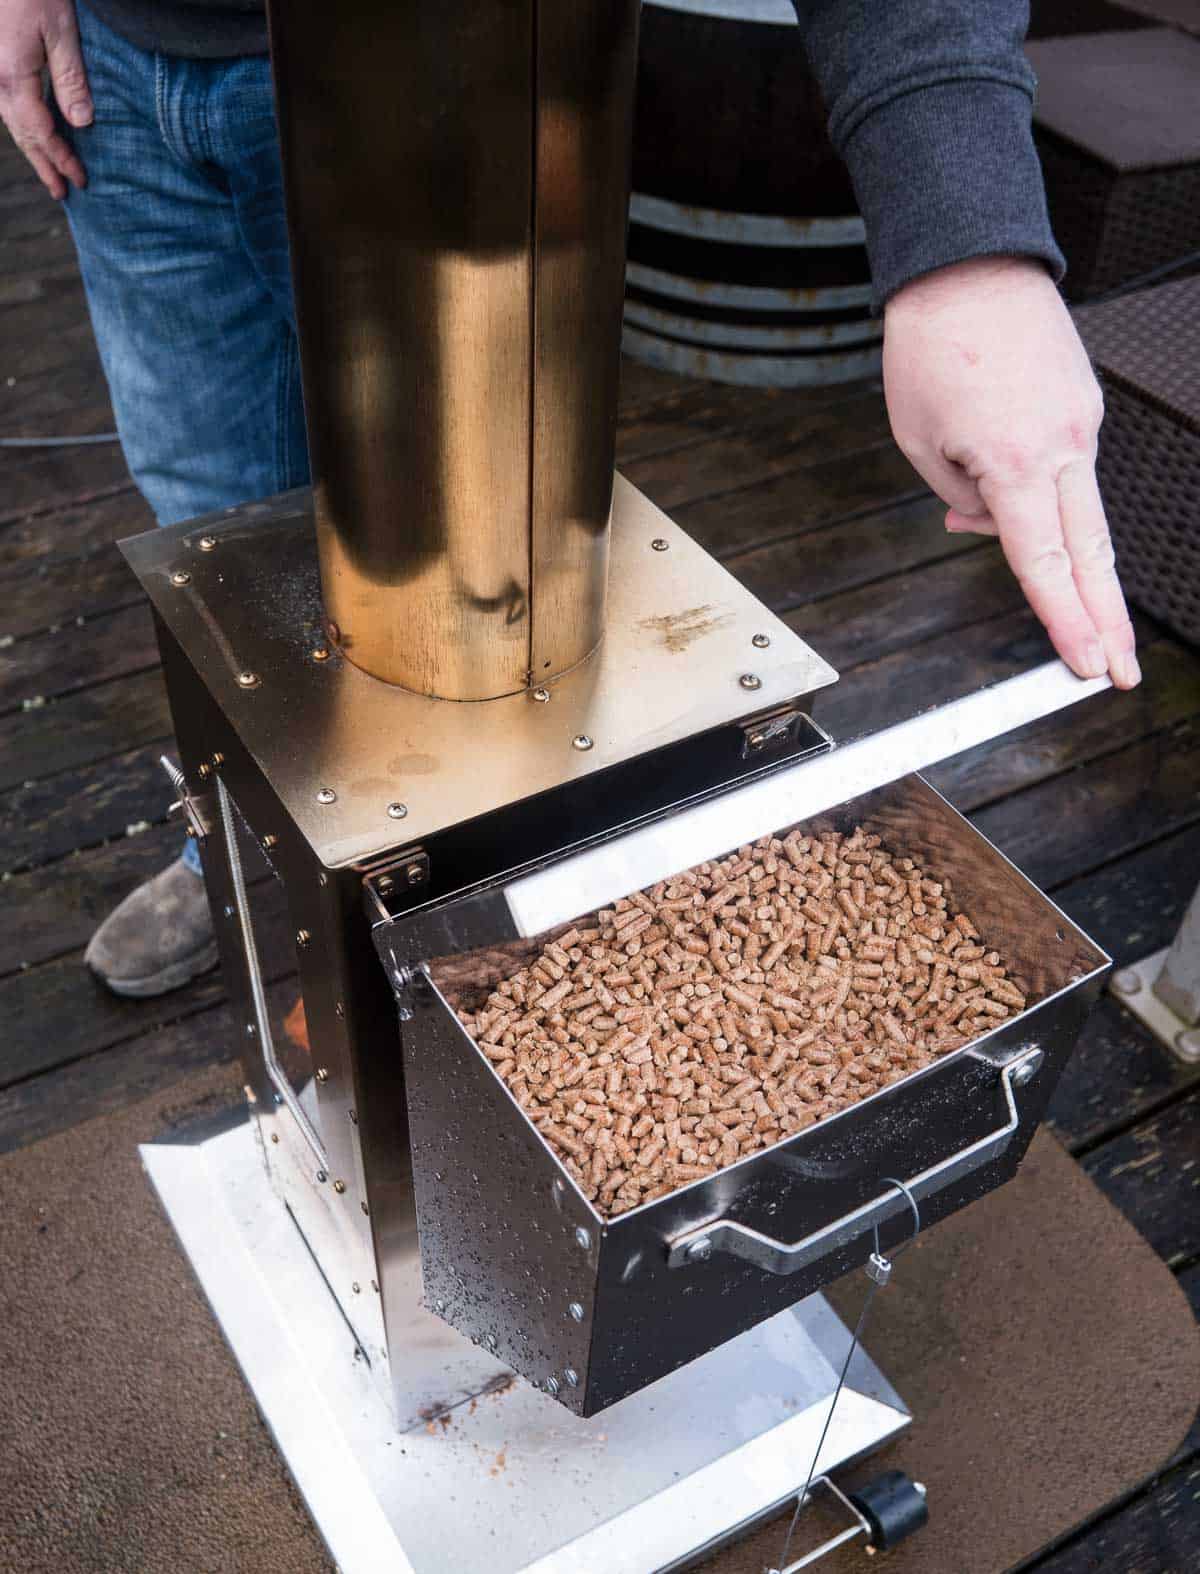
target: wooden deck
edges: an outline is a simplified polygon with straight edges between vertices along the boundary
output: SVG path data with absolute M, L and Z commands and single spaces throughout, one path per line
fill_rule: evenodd
M 0 1022 L 0 1152 L 167 1087 L 194 1068 L 230 1056 L 236 1042 L 215 975 L 159 1002 L 118 1002 L 95 985 L 79 962 L 90 929 L 120 895 L 172 857 L 180 832 L 163 818 L 169 793 L 156 761 L 170 734 L 148 609 L 111 543 L 152 523 L 114 446 L 0 451 Z M 678 379 L 628 364 L 621 403 L 621 468 L 834 663 L 843 675 L 818 714 L 843 739 L 1025 667 L 1048 650 L 995 546 L 944 534 L 940 509 L 890 441 L 880 388 L 863 384 L 814 395 L 764 394 Z M 937 785 L 1122 963 L 1165 944 L 1200 873 L 1200 657 L 1145 620 L 1140 625 L 1145 684 L 1132 696 L 1106 695 L 932 772 Z M 1054 1103 L 1054 1123 L 1088 1172 L 1152 1243 L 1200 1309 L 1200 1069 L 1179 1066 L 1108 997 L 1094 1013 Z M 0 437 L 106 431 L 112 424 L 64 216 L 38 189 L 5 139 L 0 155 Z M 1166 1470 L 1028 1566 L 1050 1574 L 1154 1574 L 1197 1567 L 1200 1538 L 1200 1423 Z

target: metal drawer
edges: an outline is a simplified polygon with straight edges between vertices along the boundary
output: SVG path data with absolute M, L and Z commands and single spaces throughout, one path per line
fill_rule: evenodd
M 609 1221 L 592 1208 L 463 1028 L 454 1009 L 467 988 L 486 990 L 525 960 L 537 941 L 518 937 L 484 949 L 455 951 L 454 935 L 480 932 L 463 914 L 497 893 L 479 893 L 405 926 L 407 947 L 424 944 L 424 967 L 403 966 L 392 944 L 400 919 L 375 929 L 380 954 L 403 991 L 404 1053 L 415 1191 L 426 1299 L 448 1322 L 581 1415 L 592 1415 L 811 1293 L 866 1259 L 877 1243 L 892 1245 L 911 1229 L 910 1203 L 892 1181 L 902 1180 L 918 1199 L 923 1226 L 945 1216 L 1011 1177 L 1022 1158 L 1109 965 L 1107 957 L 919 775 L 911 774 L 804 822 L 806 829 L 868 827 L 895 855 L 912 857 L 953 889 L 955 904 L 971 916 L 1031 1002 L 1024 1012 L 925 1069 L 763 1152 Z M 590 856 L 620 863 L 622 840 Z M 529 887 L 508 892 L 508 909 L 519 914 Z

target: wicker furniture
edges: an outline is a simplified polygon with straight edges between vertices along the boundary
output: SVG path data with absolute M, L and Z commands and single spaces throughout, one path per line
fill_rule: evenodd
M 1125 587 L 1130 598 L 1184 639 L 1200 645 L 1200 277 L 1191 277 L 1078 310 L 1075 317 L 1105 391 L 1106 416 L 1101 436 L 1099 476 Z

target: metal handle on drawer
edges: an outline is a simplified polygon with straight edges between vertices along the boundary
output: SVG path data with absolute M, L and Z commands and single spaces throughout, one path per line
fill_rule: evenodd
M 703 1262 L 720 1251 L 746 1260 L 761 1270 L 782 1276 L 798 1272 L 831 1251 L 845 1245 L 909 1207 L 908 1197 L 894 1185 L 880 1196 L 794 1244 L 784 1243 L 744 1225 L 722 1220 L 698 1227 L 673 1238 L 668 1247 L 668 1265 L 681 1268 Z M 997 1158 L 1008 1146 L 1021 1123 L 1014 1090 L 1032 1079 L 1044 1060 L 1042 1049 L 1031 1045 L 1000 1067 L 1000 1080 L 1006 1107 L 1006 1119 L 1001 1127 L 906 1181 L 907 1191 L 919 1201 Z

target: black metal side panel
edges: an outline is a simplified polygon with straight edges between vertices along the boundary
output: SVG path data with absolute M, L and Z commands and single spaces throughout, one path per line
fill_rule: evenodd
M 603 1237 L 586 1413 L 603 1409 L 820 1289 L 865 1261 L 876 1244 L 872 1229 L 793 1274 L 780 1277 L 718 1251 L 707 1261 L 680 1267 L 667 1266 L 670 1240 L 718 1218 L 737 1222 L 788 1244 L 804 1239 L 887 1192 L 889 1178 L 908 1179 L 1003 1126 L 1007 1112 L 998 1068 L 960 1052 L 775 1148 L 609 1225 Z M 1011 1179 L 1027 1149 L 1103 979 L 1099 977 L 1035 1009 L 985 1040 L 989 1055 L 1006 1059 L 1026 1046 L 1040 1046 L 1046 1058 L 1035 1080 L 1016 1094 L 1021 1123 L 1002 1155 L 926 1198 L 919 1204 L 924 1229 Z M 885 1250 L 912 1233 L 911 1215 L 903 1211 L 880 1228 Z
M 451 1011 L 434 984 L 419 974 L 410 995 L 415 1016 L 402 1030 L 416 1209 L 426 1304 L 462 1334 L 485 1346 L 529 1381 L 554 1393 L 572 1411 L 583 1414 L 599 1244 L 596 1218 Z

